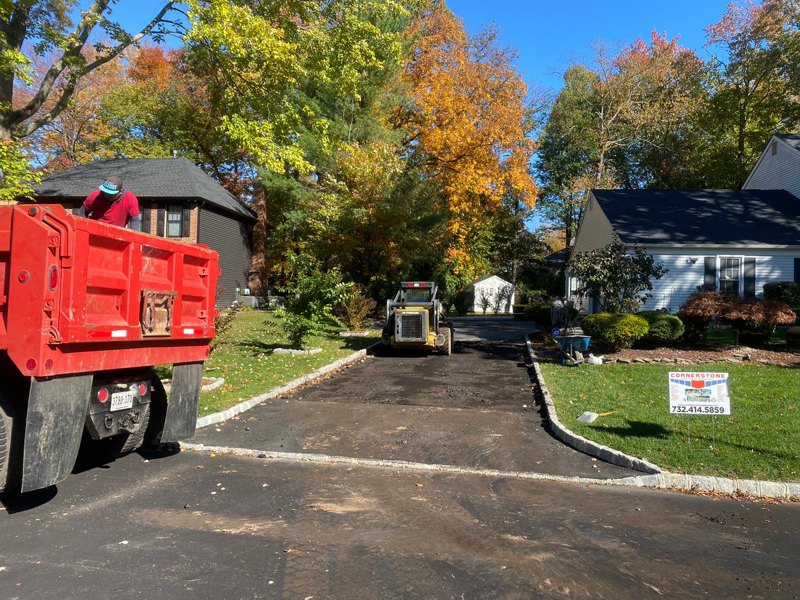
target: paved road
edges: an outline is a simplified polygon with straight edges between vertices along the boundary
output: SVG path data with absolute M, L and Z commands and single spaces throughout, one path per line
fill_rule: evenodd
M 5 512 L 0 512 L 0 598 L 284 598 L 289 599 L 428 598 L 797 598 L 800 582 L 800 504 L 769 504 L 591 484 L 533 481 L 512 477 L 260 458 L 186 451 L 172 455 L 131 455 L 102 466 L 84 457 L 76 472 L 56 488 L 5 502 Z M 426 462 L 507 470 L 530 470 L 611 478 L 628 473 L 575 453 L 552 441 L 541 428 L 537 413 L 522 407 L 530 402 L 530 383 L 517 346 L 460 342 L 454 356 L 375 356 L 317 385 L 258 408 L 235 421 L 199 432 L 196 441 L 241 447 Z
M 0 515 L 0 587 L 4 598 L 66 599 L 107 598 L 252 599 L 507 598 L 794 598 L 800 588 L 800 511 L 796 505 L 767 505 L 632 489 L 348 467 L 344 465 L 311 465 L 186 452 L 148 462 L 136 455 L 73 475 L 54 492 L 38 495 L 39 504 L 9 505 L 9 513 Z

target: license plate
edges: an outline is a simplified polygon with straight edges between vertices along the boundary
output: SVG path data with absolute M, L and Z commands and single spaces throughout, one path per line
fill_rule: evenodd
M 112 393 L 110 409 L 112 411 L 128 409 L 132 407 L 135 394 L 133 391 L 126 391 L 124 392 Z

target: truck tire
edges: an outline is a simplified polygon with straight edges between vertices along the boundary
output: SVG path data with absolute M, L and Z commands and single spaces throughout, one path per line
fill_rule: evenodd
M 8 395 L 5 391 L 0 390 L 0 495 L 5 491 L 10 491 L 19 486 L 19 470 L 21 462 L 22 438 L 21 424 L 16 417 Z
M 151 389 L 150 412 L 148 425 L 144 435 L 143 444 L 147 446 L 157 446 L 160 442 L 166 417 L 167 409 L 167 395 L 163 384 L 158 376 L 154 373 L 151 380 Z
M 119 438 L 122 443 L 118 451 L 120 455 L 129 453 L 134 451 L 142 446 L 149 422 L 150 414 L 150 403 L 144 405 L 140 414 L 140 420 L 138 429 L 131 433 L 122 434 Z

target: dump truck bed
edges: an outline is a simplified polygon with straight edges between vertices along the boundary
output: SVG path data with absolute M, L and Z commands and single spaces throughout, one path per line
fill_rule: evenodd
M 206 247 L 160 238 L 71 215 L 61 205 L 17 205 L 0 207 L 0 346 L 23 375 L 38 377 L 139 367 L 160 364 L 202 362 L 208 357 L 210 340 L 214 337 L 215 298 L 219 266 L 217 253 Z

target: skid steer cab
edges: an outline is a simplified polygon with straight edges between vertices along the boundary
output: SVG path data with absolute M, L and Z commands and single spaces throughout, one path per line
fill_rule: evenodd
M 416 281 L 414 282 L 402 282 L 394 299 L 387 300 L 387 323 L 383 330 L 382 341 L 384 345 L 394 348 L 426 349 L 435 350 L 442 354 L 451 355 L 453 346 L 453 325 L 444 319 L 444 310 L 437 296 L 439 288 L 435 282 Z

